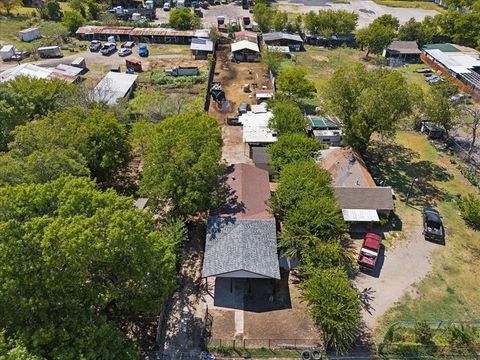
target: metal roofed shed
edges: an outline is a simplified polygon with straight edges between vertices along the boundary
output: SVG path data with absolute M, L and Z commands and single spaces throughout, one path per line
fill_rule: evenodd
M 32 27 L 27 29 L 22 30 L 17 33 L 18 36 L 21 41 L 28 42 L 32 41 L 41 37 L 40 29 L 36 27 Z
M 301 36 L 297 34 L 288 33 L 284 32 L 274 32 L 268 33 L 263 34 L 263 40 L 267 46 L 271 45 L 276 46 L 285 46 L 289 47 L 290 51 L 299 51 L 303 50 L 303 44 L 304 42 Z
M 350 222 L 369 222 L 371 221 L 376 222 L 380 221 L 378 214 L 376 210 L 366 209 L 342 209 L 342 214 L 345 221 Z
M 421 51 L 418 47 L 416 41 L 392 41 L 385 51 L 385 56 L 387 59 L 391 59 L 398 63 L 416 63 L 420 62 Z
M 256 90 L 255 95 L 255 99 L 256 97 L 257 104 L 259 104 L 265 101 L 267 101 L 273 98 L 274 97 L 274 93 L 273 89 L 268 89 L 262 90 L 264 89 L 260 90 Z
M 276 228 L 276 223 L 274 218 L 267 208 L 266 202 L 270 196 L 270 192 L 268 172 L 247 164 L 235 164 L 229 166 L 227 175 L 224 181 L 228 189 L 229 197 L 220 208 L 212 212 L 208 220 L 202 276 L 207 277 L 249 278 L 280 279 L 280 273 L 277 249 Z
M 190 48 L 196 60 L 205 59 L 206 59 L 209 53 L 213 53 L 214 48 L 214 44 L 211 40 L 200 38 L 193 38 L 191 42 Z
M 32 78 L 49 80 L 54 79 L 60 79 L 70 83 L 76 82 L 78 78 L 78 74 L 75 74 L 77 70 L 81 69 L 76 68 L 66 65 L 57 66 L 57 68 L 46 68 L 35 65 L 30 63 L 26 63 L 17 66 L 13 68 L 7 70 L 0 74 L 0 82 L 4 82 L 12 80 L 20 76 L 27 76 Z
M 251 110 L 246 113 L 239 116 L 239 121 L 243 126 L 243 141 L 247 144 L 269 144 L 277 141 L 277 134 L 269 128 L 268 125 L 269 120 L 273 117 L 273 113 L 265 108 L 263 104 L 259 105 L 252 105 Z
M 435 50 L 433 49 L 439 50 L 443 52 L 460 52 L 460 50 L 458 48 L 451 44 L 447 43 L 442 43 L 444 44 L 427 44 L 422 47 L 423 50 Z
M 259 53 L 259 49 L 258 44 L 255 43 L 247 40 L 242 40 L 232 44 L 231 47 L 232 52 L 237 52 L 243 50 L 248 50 Z
M 134 86 L 138 77 L 137 75 L 113 72 L 109 71 L 105 76 L 97 85 L 91 94 L 91 98 L 95 101 L 100 102 L 105 102 L 110 105 L 115 104 L 119 98 L 128 98 L 133 91 Z

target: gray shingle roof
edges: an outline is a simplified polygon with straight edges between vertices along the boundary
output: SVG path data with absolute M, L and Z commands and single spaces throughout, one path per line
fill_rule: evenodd
M 362 209 L 385 210 L 394 210 L 394 204 L 391 187 L 381 187 L 378 186 L 374 187 L 334 187 L 335 196 L 338 204 L 341 209 Z
M 280 279 L 279 264 L 277 251 L 276 224 L 274 219 L 260 220 L 246 220 L 224 217 L 209 217 L 208 222 L 202 276 L 206 277 L 220 275 L 242 270 L 268 278 Z

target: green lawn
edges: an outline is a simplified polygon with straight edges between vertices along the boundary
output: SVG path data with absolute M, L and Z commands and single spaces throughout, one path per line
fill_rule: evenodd
M 383 163 L 379 162 L 378 171 L 396 191 L 400 198 L 404 198 L 412 177 L 418 176 L 420 180 L 413 192 L 410 201 L 414 207 L 407 206 L 399 202 L 396 210 L 402 221 L 404 229 L 419 223 L 419 209 L 429 205 L 438 208 L 442 215 L 447 234 L 445 246 L 439 245 L 432 258 L 433 271 L 417 285 L 418 295 L 415 299 L 407 296 L 388 312 L 381 321 L 380 333 L 395 320 L 435 320 L 439 319 L 456 320 L 468 320 L 480 318 L 480 291 L 477 275 L 480 271 L 480 233 L 468 228 L 460 215 L 456 200 L 459 195 L 478 192 L 460 173 L 451 157 L 436 150 L 423 135 L 407 132 L 400 132 L 395 143 L 389 147 L 381 146 L 377 149 L 377 156 L 383 156 Z
M 433 2 L 423 1 L 396 0 L 372 0 L 379 5 L 387 6 L 391 7 L 412 8 L 417 8 L 427 10 L 434 10 L 438 12 L 445 12 L 447 11 Z
M 156 55 L 191 55 L 190 45 L 186 45 L 160 44 L 152 44 L 150 45 L 149 46 L 149 55 L 153 56 Z

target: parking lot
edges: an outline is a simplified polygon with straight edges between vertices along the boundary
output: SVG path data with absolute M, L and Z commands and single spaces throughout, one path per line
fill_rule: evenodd
M 253 16 L 246 10 L 242 9 L 241 3 L 237 2 L 233 2 L 225 5 L 217 5 L 211 6 L 207 9 L 201 9 L 203 14 L 202 23 L 204 28 L 209 28 L 217 23 L 217 16 L 225 16 L 227 20 L 234 19 L 238 19 L 244 16 Z M 158 8 L 156 12 L 157 18 L 154 23 L 161 24 L 167 24 L 170 12 L 162 9 Z

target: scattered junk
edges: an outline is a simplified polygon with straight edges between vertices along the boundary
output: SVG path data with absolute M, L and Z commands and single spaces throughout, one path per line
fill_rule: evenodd
M 212 84 L 210 88 L 210 94 L 215 102 L 218 104 L 221 104 L 226 98 L 225 93 L 220 83 L 216 82 L 212 82 Z
M 112 67 L 111 65 L 110 72 L 115 72 L 119 73 L 121 70 L 121 69 L 120 65 L 113 65 Z
M 133 72 L 141 72 L 143 71 L 142 66 L 142 64 L 140 60 L 136 58 L 132 57 L 128 59 L 126 59 L 126 64 L 127 70 L 131 70 Z
M 421 132 L 427 135 L 428 138 L 434 140 L 443 138 L 444 134 L 444 129 L 439 125 L 435 123 L 427 121 L 423 121 L 422 124 L 421 128 Z
M 42 58 L 58 58 L 63 57 L 63 55 L 59 46 L 47 46 L 45 47 L 39 47 L 37 50 L 38 55 Z
M 220 32 L 226 32 L 225 16 L 217 16 L 217 27 Z
M 41 37 L 41 34 L 39 28 L 35 27 L 34 27 L 19 31 L 17 34 L 20 40 L 25 42 L 29 42 L 37 39 Z
M 71 62 L 71 66 L 83 69 L 87 69 L 86 62 L 84 57 L 77 57 Z
M 243 88 L 243 92 L 248 93 L 252 92 L 251 91 L 250 84 L 244 84 Z
M 199 75 L 199 71 L 198 67 L 186 67 L 176 66 L 174 67 L 169 69 L 165 69 L 165 73 L 168 75 L 173 76 L 192 76 Z

